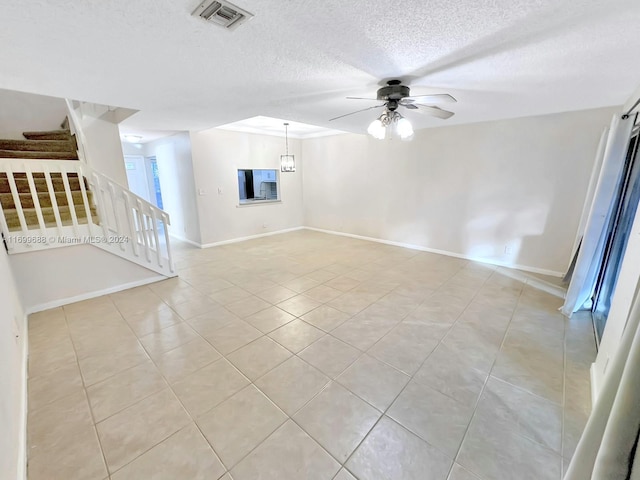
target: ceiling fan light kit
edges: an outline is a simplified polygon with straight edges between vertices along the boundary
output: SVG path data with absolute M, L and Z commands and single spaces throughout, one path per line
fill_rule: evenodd
M 374 138 L 382 140 L 386 138 L 391 138 L 398 137 L 402 140 L 409 140 L 413 137 L 414 131 L 410 122 L 396 111 L 393 111 L 386 109 L 381 116 L 370 124 L 367 131 Z
M 442 119 L 450 118 L 455 113 L 439 108 L 433 104 L 438 103 L 454 103 L 458 101 L 449 94 L 437 94 L 410 96 L 410 88 L 398 80 L 390 80 L 385 87 L 378 89 L 376 98 L 347 97 L 348 99 L 367 100 L 379 100 L 385 102 L 380 105 L 370 107 L 333 118 L 329 121 L 336 120 L 357 113 L 377 108 L 384 107 L 384 111 L 381 116 L 372 122 L 366 131 L 375 138 L 380 139 L 398 137 L 403 140 L 408 140 L 412 138 L 414 132 L 413 127 L 409 120 L 396 111 L 400 107 Z M 417 99 L 425 103 L 416 103 Z

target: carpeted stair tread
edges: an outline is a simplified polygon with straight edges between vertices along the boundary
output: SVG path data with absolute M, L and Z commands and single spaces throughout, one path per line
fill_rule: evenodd
M 66 140 L 26 140 L 4 139 L 0 139 L 0 149 L 5 150 L 27 151 L 48 152 L 70 152 L 75 153 L 77 147 L 76 147 L 75 142 L 70 139 Z
M 14 179 L 18 193 L 30 193 L 29 183 L 25 173 L 14 173 Z M 37 193 L 48 193 L 47 185 L 44 173 L 33 173 L 33 178 Z M 64 183 L 61 173 L 50 173 L 53 188 L 55 192 L 65 192 Z M 80 191 L 80 185 L 77 174 L 73 173 L 68 173 L 69 188 L 73 191 Z M 5 193 L 11 193 L 9 182 L 5 173 L 0 173 L 0 194 Z M 89 189 L 85 178 L 85 189 Z
M 0 206 L 4 209 L 15 209 L 15 202 L 11 193 L 0 193 Z M 34 202 L 31 193 L 20 193 L 19 196 L 22 208 L 34 208 Z M 39 193 L 38 194 L 38 200 L 41 207 L 52 207 L 52 203 L 51 198 L 48 192 Z M 56 191 L 54 194 L 58 206 L 68 206 L 68 201 L 67 196 L 64 191 Z M 83 205 L 83 199 L 82 190 L 71 191 L 72 201 L 74 205 Z M 93 202 L 92 192 L 87 190 L 87 198 L 91 206 Z
M 9 231 L 20 231 L 20 222 L 17 210 L 13 209 L 3 210 Z M 37 213 L 35 208 L 23 209 L 27 228 L 31 230 L 39 228 Z M 53 207 L 46 207 L 41 209 L 44 221 L 47 227 L 56 227 L 56 221 Z M 73 225 L 69 206 L 60 206 L 58 209 L 63 226 Z M 86 210 L 83 205 L 75 206 L 76 216 L 79 224 L 84 224 L 88 223 Z M 99 224 L 96 207 L 91 207 L 90 210 L 94 223 Z
M 43 160 L 78 160 L 77 152 L 62 152 L 40 151 L 24 151 L 0 149 L 0 158 L 36 159 Z
M 66 129 L 62 130 L 40 131 L 33 131 L 23 132 L 23 136 L 27 139 L 32 140 L 69 140 L 72 136 L 70 130 Z

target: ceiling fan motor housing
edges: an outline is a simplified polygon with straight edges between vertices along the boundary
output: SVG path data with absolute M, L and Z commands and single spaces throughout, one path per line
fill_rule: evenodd
M 408 86 L 402 85 L 395 81 L 390 81 L 387 86 L 378 89 L 377 94 L 377 99 L 386 101 L 391 100 L 400 100 L 410 95 L 410 89 Z

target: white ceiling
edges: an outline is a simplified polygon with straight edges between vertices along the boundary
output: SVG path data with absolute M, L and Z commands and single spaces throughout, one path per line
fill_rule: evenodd
M 285 129 L 284 122 L 289 123 L 286 129 L 289 137 L 302 139 L 305 138 L 313 138 L 338 134 L 345 133 L 341 131 L 303 123 L 279 119 L 263 116 L 258 116 L 242 120 L 219 126 L 216 128 L 227 130 L 262 134 L 285 137 Z
M 406 115 L 418 128 L 623 104 L 640 83 L 640 3 L 636 0 L 435 0 L 366 0 L 336 1 L 234 0 L 256 16 L 234 31 L 226 31 L 190 15 L 200 0 L 90 0 L 24 1 L 0 0 L 0 87 L 141 110 L 123 123 L 124 128 L 144 130 L 201 130 L 257 116 L 280 118 L 334 129 L 363 132 L 377 113 L 365 112 L 329 123 L 327 119 L 372 105 L 367 101 L 345 100 L 345 96 L 372 96 L 383 80 L 400 77 L 412 86 L 412 94 L 449 92 L 460 101 L 452 108 L 457 114 L 447 122 L 407 111 Z

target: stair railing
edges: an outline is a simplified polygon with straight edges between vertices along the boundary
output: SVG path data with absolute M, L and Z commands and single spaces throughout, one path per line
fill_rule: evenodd
M 81 243 L 90 243 L 151 269 L 168 276 L 175 276 L 169 233 L 170 218 L 168 214 L 82 162 L 61 160 L 42 160 L 0 159 L 0 182 L 10 187 L 3 197 L 4 208 L 0 208 L 0 228 L 4 234 L 9 253 L 19 253 L 66 246 Z M 6 193 L 10 193 L 11 202 L 7 198 Z M 52 205 L 43 207 L 42 202 Z M 9 203 L 15 210 L 6 207 Z

